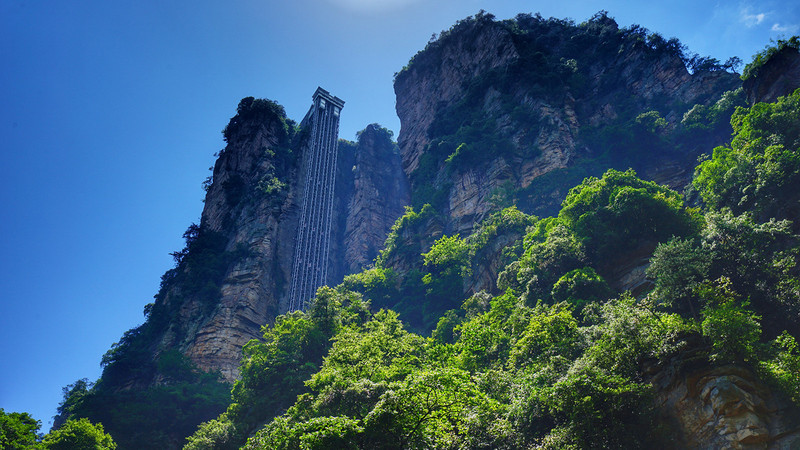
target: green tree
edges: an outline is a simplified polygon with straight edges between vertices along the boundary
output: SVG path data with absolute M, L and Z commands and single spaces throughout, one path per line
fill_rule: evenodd
M 350 292 L 341 293 L 327 287 L 321 287 L 308 312 L 294 312 L 278 317 L 273 327 L 264 327 L 263 340 L 252 340 L 244 346 L 240 377 L 234 385 L 232 392 L 233 402 L 228 410 L 229 416 L 246 430 L 276 415 L 283 409 L 289 406 L 304 389 L 304 382 L 318 370 L 324 356 L 330 347 L 330 340 L 343 324 L 358 323 L 366 319 L 368 313 L 358 294 Z
M 239 437 L 235 425 L 228 417 L 227 413 L 223 413 L 218 418 L 202 423 L 196 432 L 187 438 L 187 442 L 183 448 L 186 450 L 234 450 L 239 448 L 238 441 L 242 437 Z
M 788 394 L 795 404 L 800 405 L 800 354 L 796 340 L 792 335 L 785 331 L 775 339 L 772 344 L 775 353 L 773 357 L 761 362 L 760 368 Z
M 736 216 L 749 210 L 759 222 L 767 221 L 771 218 L 797 220 L 800 216 L 800 192 L 796 188 L 800 183 L 800 125 L 796 118 L 800 115 L 800 91 L 796 91 L 791 95 L 779 98 L 776 103 L 759 103 L 748 109 L 738 107 L 731 120 L 735 134 L 729 146 L 719 146 L 714 149 L 712 158 L 701 163 L 696 169 L 693 184 L 709 207 L 716 209 L 729 208 Z
M 746 293 L 752 306 L 764 319 L 770 337 L 774 337 L 781 330 L 785 329 L 795 334 L 800 330 L 800 249 L 797 236 L 792 234 L 789 221 L 770 221 L 758 224 L 749 214 L 734 216 L 729 213 L 707 213 L 707 226 L 702 232 L 702 251 L 708 254 L 710 263 L 707 280 L 715 280 L 723 277 L 728 280 L 733 291 Z
M 553 286 L 563 274 L 579 268 L 587 264 L 585 248 L 579 237 L 559 221 L 554 221 L 555 225 L 551 229 L 544 231 L 540 228 L 525 237 L 526 248 L 516 267 L 518 268 L 512 284 L 518 285 L 529 305 L 535 304 L 539 300 L 545 300 L 549 302 Z M 547 235 L 542 242 L 538 242 L 541 238 L 539 233 Z M 506 269 L 514 270 L 513 266 Z
M 542 393 L 546 396 L 545 403 L 555 417 L 557 425 L 544 440 L 545 448 L 570 448 L 593 449 L 624 448 L 646 448 L 653 444 L 653 424 L 655 416 L 652 404 L 652 394 L 649 386 L 635 382 L 624 377 L 604 373 L 600 368 L 592 366 L 579 366 Z
M 40 442 L 38 432 L 41 427 L 41 422 L 35 419 L 25 412 L 21 413 L 15 412 L 7 413 L 0 407 L 0 448 L 5 449 L 39 449 L 44 448 Z
M 743 360 L 755 361 L 756 346 L 761 333 L 760 321 L 761 317 L 748 308 L 749 302 L 740 300 L 730 287 L 730 281 L 723 278 L 712 284 L 704 284 L 698 287 L 700 297 L 707 303 L 702 312 L 703 320 L 701 324 L 703 335 L 711 341 L 712 349 L 711 359 L 720 361 L 733 362 Z
M 563 303 L 545 309 L 540 313 L 536 313 L 531 317 L 527 327 L 516 341 L 508 359 L 509 366 L 518 368 L 549 363 L 551 358 L 562 358 L 571 360 L 581 353 L 582 341 L 578 331 L 578 324 L 567 305 Z
M 554 302 L 566 302 L 573 306 L 578 313 L 588 304 L 594 302 L 600 302 L 606 300 L 612 295 L 612 291 L 604 279 L 591 267 L 585 267 L 580 269 L 576 269 L 566 273 L 555 283 L 551 292 L 551 296 Z
M 389 390 L 383 394 L 364 422 L 366 431 L 379 442 L 391 442 L 397 448 L 423 449 L 432 448 L 452 448 L 458 437 L 465 431 L 467 418 L 474 407 L 481 403 L 487 402 L 486 396 L 473 381 L 469 373 L 455 368 L 420 370 L 415 372 L 401 382 L 391 385 Z
M 600 178 L 591 177 L 570 191 L 563 203 L 558 218 L 581 239 L 586 248 L 588 257 L 597 263 L 607 263 L 622 253 L 636 249 L 643 245 L 654 247 L 657 243 L 667 241 L 673 236 L 688 236 L 697 232 L 699 225 L 696 218 L 683 208 L 683 202 L 679 194 L 655 183 L 639 179 L 633 170 L 622 172 L 610 169 Z
M 44 437 L 43 443 L 47 449 L 58 450 L 112 450 L 118 448 L 111 436 L 105 432 L 101 423 L 94 424 L 85 418 L 74 420 L 69 420 L 60 428 L 53 430 Z
M 647 271 L 647 275 L 654 279 L 655 287 L 649 296 L 659 304 L 680 312 L 688 312 L 695 319 L 699 318 L 698 314 L 700 307 L 696 288 L 707 276 L 711 262 L 711 255 L 693 240 L 675 238 L 661 244 L 656 248 Z

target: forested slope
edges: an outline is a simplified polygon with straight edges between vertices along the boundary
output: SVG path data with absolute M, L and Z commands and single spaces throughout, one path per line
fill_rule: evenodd
M 799 443 L 800 359 L 796 341 L 800 328 L 800 242 L 796 233 L 796 190 L 785 183 L 800 174 L 796 120 L 800 115 L 800 90 L 776 103 L 738 109 L 733 118 L 734 140 L 696 168 L 694 187 L 706 202 L 703 208 L 688 208 L 677 192 L 638 178 L 635 173 L 610 170 L 571 189 L 557 216 L 540 219 L 510 208 L 497 212 L 467 236 L 444 236 L 420 256 L 424 273 L 417 297 L 417 308 L 433 307 L 443 297 L 457 295 L 474 262 L 470 259 L 500 235 L 525 230 L 504 254 L 508 262 L 497 280 L 497 293 L 477 292 L 443 315 L 430 335 L 411 333 L 392 310 L 374 308 L 397 300 L 398 291 L 384 258 L 392 249 L 392 236 L 375 268 L 347 278 L 342 286 L 321 289 L 311 310 L 283 316 L 245 349 L 241 378 L 233 389 L 233 403 L 224 416 L 201 427 L 186 448 L 237 448 L 260 422 L 278 414 L 246 442 L 245 448 L 696 448 L 737 448 L 748 445 L 788 448 Z M 614 288 L 614 262 L 642 253 L 651 256 L 642 288 L 635 294 Z M 409 211 L 398 223 L 394 233 L 425 218 L 423 212 Z M 753 193 L 749 204 L 730 192 Z

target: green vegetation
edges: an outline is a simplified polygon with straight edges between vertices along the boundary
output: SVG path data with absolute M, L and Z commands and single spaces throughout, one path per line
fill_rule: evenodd
M 284 133 L 289 134 L 290 124 L 285 120 L 286 114 L 284 108 L 276 102 L 266 99 L 256 99 L 253 97 L 244 97 L 237 106 L 237 113 L 229 122 L 223 131 L 223 135 L 226 142 L 230 142 L 237 134 L 243 131 L 241 128 L 249 124 L 262 122 L 267 118 L 280 119 Z
M 7 449 L 38 449 L 43 448 L 39 442 L 39 436 L 38 432 L 41 427 L 41 422 L 32 418 L 29 414 L 24 412 L 20 413 L 16 412 L 7 413 L 0 407 L 0 448 Z
M 38 433 L 42 422 L 33 419 L 28 413 L 7 413 L 0 407 L 0 448 L 12 450 L 29 450 L 42 449 L 65 450 L 113 450 L 118 447 L 110 435 L 104 431 L 103 425 L 99 423 L 93 423 L 86 419 L 69 420 L 54 429 L 46 435 L 42 436 Z
M 715 147 L 712 158 L 701 163 L 696 170 L 694 185 L 708 206 L 718 210 L 728 210 L 737 215 L 748 212 L 761 222 L 775 219 L 790 219 L 796 223 L 800 216 L 800 198 L 797 187 L 800 183 L 800 123 L 797 119 L 800 114 L 800 91 L 782 98 L 775 103 L 758 103 L 749 109 L 737 108 L 731 120 L 735 133 L 730 145 Z
M 280 414 L 295 402 L 297 396 L 306 389 L 304 384 L 321 366 L 323 358 L 331 347 L 331 339 L 343 330 L 363 324 L 369 318 L 368 305 L 361 301 L 360 295 L 350 292 L 338 292 L 324 286 L 318 292 L 315 302 L 307 312 L 296 311 L 277 318 L 275 324 L 263 327 L 263 339 L 250 341 L 244 348 L 240 376 L 232 390 L 232 401 L 225 412 L 219 418 L 203 423 L 195 434 L 188 439 L 187 449 L 238 449 L 258 426 Z
M 709 202 L 710 209 L 686 208 L 679 193 L 638 178 L 633 171 L 608 170 L 602 177 L 588 177 L 568 194 L 558 215 L 540 220 L 510 207 L 493 215 L 466 236 L 435 233 L 438 215 L 429 205 L 418 212 L 410 208 L 396 224 L 375 267 L 348 277 L 339 288 L 320 290 L 311 312 L 281 316 L 273 328 L 265 328 L 265 339 L 247 345 L 242 380 L 269 380 L 257 389 L 288 394 L 244 397 L 225 415 L 204 425 L 190 440 L 190 448 L 221 448 L 239 422 L 229 419 L 236 409 L 281 400 L 283 407 L 262 405 L 258 420 L 250 420 L 252 434 L 238 432 L 236 446 L 247 440 L 244 448 L 612 448 L 671 447 L 675 430 L 660 418 L 648 372 L 654 364 L 692 356 L 692 366 L 734 364 L 748 369 L 800 405 L 800 355 L 796 340 L 800 330 L 800 243 L 790 220 L 760 220 L 746 205 L 735 211 Z M 445 311 L 441 307 L 466 296 L 463 285 L 492 257 L 500 258 L 505 269 L 498 278 L 499 296 L 480 291 Z M 619 263 L 651 254 L 651 287 L 635 294 L 618 291 Z M 734 144 L 761 136 L 774 122 L 741 119 L 765 107 L 736 113 Z M 702 164 L 697 175 L 710 187 L 727 180 L 720 172 L 704 171 Z M 413 311 L 439 311 L 435 329 L 427 322 Z M 319 341 L 306 337 L 323 322 L 329 323 Z M 416 330 L 432 330 L 431 338 L 406 330 L 402 317 Z M 283 336 L 288 347 L 274 354 L 277 336 Z M 658 116 L 649 115 L 641 121 L 658 127 Z M 273 366 L 275 360 L 292 361 L 291 366 Z M 342 319 L 311 320 L 307 314 Z M 381 308 L 398 306 L 400 314 Z
M 492 215 L 477 225 L 473 233 L 466 239 L 441 234 L 441 218 L 430 205 L 425 205 L 419 213 L 410 208 L 395 224 L 385 243 L 385 248 L 377 259 L 374 267 L 357 274 L 347 276 L 342 284 L 344 288 L 362 293 L 374 309 L 389 308 L 398 312 L 403 320 L 414 330 L 421 333 L 426 333 L 435 328 L 439 320 L 445 312 L 458 307 L 461 300 L 460 296 L 465 290 L 465 284 L 472 275 L 474 266 L 480 266 L 488 259 L 499 259 L 497 264 L 502 267 L 521 253 L 521 239 L 527 227 L 536 221 L 535 217 L 524 214 L 514 207 L 504 209 Z M 400 273 L 393 268 L 394 264 L 411 265 L 410 269 Z
M 117 446 L 111 436 L 105 432 L 102 424 L 93 424 L 88 419 L 83 418 L 78 420 L 69 420 L 59 428 L 54 430 L 44 437 L 43 442 L 45 448 L 56 450 L 115 450 Z
M 230 385 L 220 382 L 218 374 L 209 374 L 198 370 L 178 352 L 173 350 L 162 354 L 158 359 L 158 368 L 164 376 L 163 383 L 143 389 L 114 391 L 107 387 L 105 377 L 95 384 L 82 380 L 64 388 L 64 399 L 59 407 L 54 425 L 58 430 L 71 420 L 85 417 L 95 423 L 101 423 L 121 448 L 141 448 L 160 449 L 174 447 L 176 442 L 191 434 L 199 423 L 210 419 L 223 412 L 230 400 Z
M 743 88 L 725 92 L 713 105 L 708 106 L 700 104 L 696 104 L 684 114 L 681 123 L 687 132 L 694 132 L 698 134 L 712 132 L 717 129 L 722 128 L 729 132 L 733 131 L 730 127 L 730 118 L 737 106 L 743 107 L 746 106 L 744 97 Z

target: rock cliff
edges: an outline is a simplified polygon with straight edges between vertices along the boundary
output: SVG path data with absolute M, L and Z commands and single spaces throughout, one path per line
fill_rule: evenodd
M 580 25 L 567 21 L 524 15 L 502 23 L 483 13 L 460 22 L 426 47 L 396 77 L 397 111 L 402 126 L 398 140 L 404 166 L 415 192 L 425 192 L 414 200 L 415 206 L 441 199 L 435 206 L 450 218 L 447 228 L 453 232 L 465 232 L 495 207 L 515 203 L 528 213 L 553 214 L 569 188 L 588 175 L 598 175 L 608 167 L 635 167 L 643 177 L 670 183 L 675 188 L 685 187 L 698 154 L 705 149 L 681 134 L 681 119 L 694 104 L 708 105 L 739 84 L 737 76 L 722 70 L 697 70 L 690 74 L 678 44 L 634 27 L 623 29 L 603 13 Z M 435 192 L 421 188 L 432 181 Z M 727 138 L 724 132 L 717 136 L 717 143 Z
M 261 326 L 270 322 L 287 308 L 288 284 L 291 274 L 295 235 L 299 218 L 301 191 L 303 185 L 302 158 L 307 149 L 306 135 L 284 116 L 283 109 L 270 101 L 245 99 L 225 132 L 228 143 L 214 166 L 213 179 L 206 196 L 200 229 L 223 236 L 225 253 L 238 255 L 226 269 L 219 287 L 219 295 L 209 304 L 196 296 L 184 294 L 185 287 L 178 283 L 166 292 L 161 302 L 176 304 L 177 311 L 160 340 L 157 351 L 177 347 L 203 370 L 220 370 L 228 381 L 233 381 L 237 375 L 242 346 L 251 339 L 260 337 Z M 400 166 L 400 159 L 390 131 L 371 124 L 359 136 L 358 143 L 340 141 L 335 195 L 336 211 L 333 221 L 333 241 L 330 254 L 329 285 L 338 284 L 345 274 L 360 270 L 371 262 L 381 247 L 390 227 L 408 202 L 408 186 Z
M 344 249 L 342 272 L 347 273 L 355 273 L 373 262 L 382 248 L 390 227 L 403 213 L 404 207 L 410 203 L 410 194 L 408 182 L 403 172 L 397 146 L 391 142 L 391 132 L 374 124 L 368 126 L 359 136 L 350 178 L 342 176 L 342 180 L 352 180 L 352 195 L 348 196 L 347 213 L 344 228 Z

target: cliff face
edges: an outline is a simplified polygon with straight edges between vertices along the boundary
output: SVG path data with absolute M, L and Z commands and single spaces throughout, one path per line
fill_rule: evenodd
M 758 74 L 747 79 L 743 85 L 748 102 L 752 105 L 758 102 L 774 102 L 779 97 L 790 94 L 800 87 L 800 52 L 792 47 L 785 47 L 774 55 L 758 70 Z
M 678 131 L 682 117 L 695 104 L 709 104 L 740 83 L 735 75 L 721 70 L 688 72 L 684 61 L 672 42 L 648 38 L 638 28 L 619 29 L 614 21 L 602 14 L 583 24 L 522 15 L 509 22 L 498 22 L 484 14 L 460 22 L 417 55 L 396 78 L 397 110 L 402 126 L 398 141 L 405 169 L 415 188 L 433 182 L 443 199 L 437 207 L 450 218 L 449 230 L 463 233 L 492 209 L 515 202 L 528 213 L 553 214 L 568 188 L 580 182 L 584 176 L 601 174 L 607 167 L 636 168 L 642 176 L 682 188 L 688 182 L 700 148 L 683 138 Z M 642 138 L 652 141 L 652 148 L 641 150 Z M 486 136 L 502 145 L 491 147 Z
M 371 263 L 382 248 L 388 231 L 410 202 L 410 193 L 407 179 L 403 172 L 397 147 L 390 139 L 390 132 L 375 125 L 369 125 L 359 136 L 357 150 L 354 154 L 354 163 L 350 170 L 352 174 L 352 193 L 349 197 L 344 232 L 343 273 L 355 273 Z
M 258 103 L 241 109 L 226 130 L 228 144 L 215 164 L 212 182 L 208 190 L 200 228 L 206 232 L 216 233 L 224 238 L 226 252 L 237 255 L 225 272 L 217 300 L 211 305 L 183 292 L 184 288 L 179 283 L 166 293 L 163 303 L 179 303 L 177 318 L 173 318 L 156 351 L 177 347 L 203 370 L 220 370 L 228 381 L 233 381 L 237 375 L 242 346 L 251 339 L 260 337 L 261 326 L 270 322 L 288 307 L 288 290 L 304 179 L 301 171 L 303 155 L 308 150 L 304 131 L 293 133 L 280 107 L 259 109 Z M 370 263 L 381 247 L 390 227 L 408 202 L 408 187 L 400 166 L 400 159 L 389 131 L 371 124 L 361 135 L 358 143 L 340 142 L 335 195 L 336 213 L 333 219 L 333 241 L 330 254 L 329 285 L 339 284 L 345 274 L 357 271 Z
M 288 140 L 285 119 L 272 111 L 261 114 L 240 114 L 241 123 L 229 131 L 228 144 L 215 164 L 212 183 L 207 193 L 200 228 L 223 234 L 226 240 L 226 250 L 245 249 L 244 255 L 229 268 L 220 289 L 219 301 L 210 313 L 191 298 L 180 307 L 180 315 L 170 329 L 184 329 L 181 337 L 167 332 L 162 344 L 163 348 L 178 347 L 200 367 L 206 370 L 221 370 L 227 380 L 235 377 L 242 346 L 248 341 L 259 336 L 260 327 L 276 316 L 286 295 L 286 281 L 291 275 L 294 235 L 297 225 L 300 208 L 298 192 L 301 180 L 299 162 L 306 145 L 298 139 L 293 143 Z

